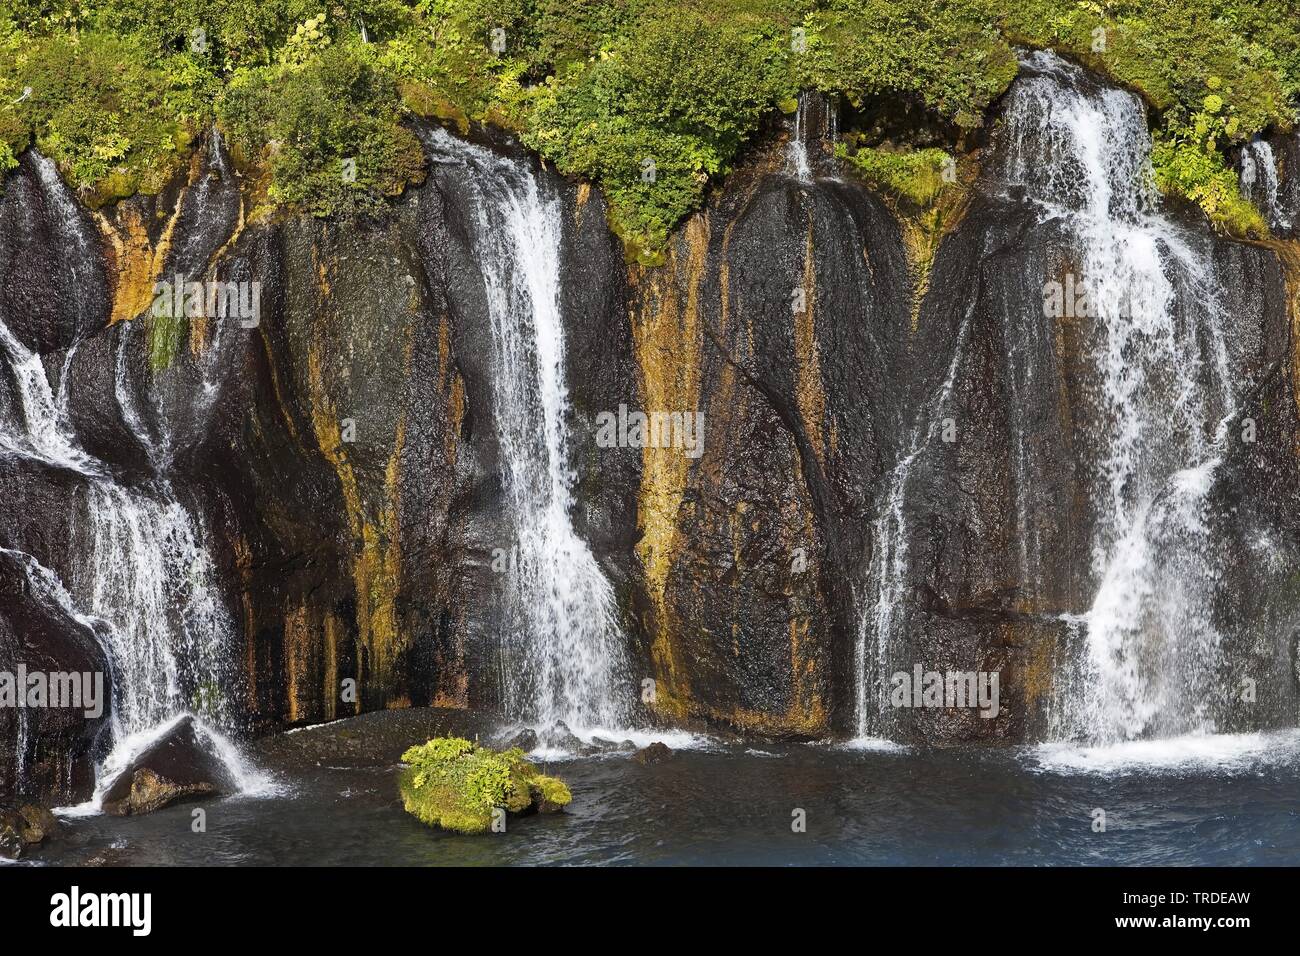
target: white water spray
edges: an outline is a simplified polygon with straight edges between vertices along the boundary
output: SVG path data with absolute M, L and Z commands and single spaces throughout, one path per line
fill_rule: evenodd
M 1090 89 L 1081 70 L 1045 52 L 1027 58 L 1028 74 L 1017 82 L 1005 120 L 1012 148 L 1006 168 L 1007 185 L 1020 187 L 1045 220 L 1058 219 L 1073 237 L 1098 339 L 1093 353 L 1102 418 L 1092 426 L 1101 458 L 1092 498 L 1097 520 L 1092 549 L 1094 574 L 1099 583 L 1090 609 L 1072 618 L 1086 636 L 1086 660 L 1057 731 L 1098 742 L 1213 730 L 1207 688 L 1219 665 L 1220 636 L 1213 625 L 1214 547 L 1207 524 L 1207 501 L 1234 409 L 1222 312 L 1208 246 L 1186 235 L 1158 212 L 1152 185 L 1149 136 L 1143 107 L 1135 95 L 1115 89 Z
M 1290 230 L 1291 222 L 1279 202 L 1279 181 L 1276 157 L 1270 143 L 1262 139 L 1257 139 L 1248 143 L 1242 150 L 1240 165 L 1240 184 L 1242 194 L 1259 208 L 1272 229 L 1282 231 Z
M 99 788 L 111 777 L 110 769 L 120 764 L 127 742 L 154 735 L 181 715 L 192 712 L 220 726 L 228 719 L 221 682 L 230 661 L 234 629 L 212 582 L 214 575 L 202 524 L 177 501 L 164 477 L 155 479 L 145 487 L 125 486 L 111 476 L 110 469 L 80 447 L 67 417 L 67 367 L 57 396 L 51 388 L 40 357 L 26 348 L 0 318 L 0 346 L 16 386 L 17 408 L 0 418 L 0 452 L 77 473 L 85 479 L 83 502 L 71 502 L 74 536 L 84 514 L 88 548 L 74 550 L 73 582 L 68 588 L 50 570 L 24 554 L 29 577 L 37 591 L 93 630 L 108 654 L 114 694 L 112 723 L 116 747 L 99 774 Z M 74 237 L 72 258 L 84 264 L 95 251 L 76 217 L 75 206 L 47 160 L 37 158 L 45 183 L 60 232 Z M 123 420 L 152 455 L 153 445 L 141 423 L 124 376 L 124 353 L 118 351 L 115 389 Z M 181 675 L 190 674 L 188 694 Z M 209 726 L 204 733 L 220 736 Z
M 436 129 L 423 134 L 435 163 L 462 167 L 477 221 L 473 234 L 490 312 L 495 352 L 494 394 L 497 424 L 517 542 L 517 561 L 507 574 L 515 625 L 503 638 L 503 676 L 506 705 L 510 715 L 548 727 L 562 721 L 574 729 L 626 728 L 634 688 L 628 676 L 612 587 L 571 521 L 574 476 L 568 464 L 570 407 L 564 375 L 565 347 L 560 301 L 561 204 L 558 197 L 547 194 L 529 167 Z

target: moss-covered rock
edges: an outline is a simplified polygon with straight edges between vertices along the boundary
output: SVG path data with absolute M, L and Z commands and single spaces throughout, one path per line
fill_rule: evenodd
M 483 833 L 491 829 L 494 808 L 500 808 L 512 814 L 531 812 L 557 812 L 570 803 L 572 796 L 567 786 L 559 779 L 540 774 L 519 748 L 498 752 L 461 738 L 434 738 L 425 744 L 408 749 L 401 758 L 407 765 L 398 780 L 405 810 L 429 825 L 461 833 Z

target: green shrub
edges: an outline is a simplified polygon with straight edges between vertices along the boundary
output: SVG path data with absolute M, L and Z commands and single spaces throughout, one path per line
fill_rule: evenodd
M 955 150 L 1015 77 L 1015 46 L 1055 48 L 1142 95 L 1153 109 L 1156 177 L 1166 192 L 1193 200 L 1226 232 L 1255 232 L 1259 222 L 1237 195 L 1226 152 L 1267 127 L 1288 128 L 1300 94 L 1300 43 L 1291 0 L 842 0 L 339 0 L 328 5 L 317 0 L 11 0 L 0 18 L 0 172 L 33 141 L 41 144 L 94 203 L 161 186 L 183 158 L 197 130 L 219 117 L 238 153 L 268 175 L 268 199 L 326 217 L 371 211 L 421 177 L 424 157 L 402 119 L 412 114 L 442 118 L 465 130 L 472 119 L 509 127 L 563 172 L 597 182 L 607 195 L 611 224 L 636 260 L 658 262 L 673 227 L 703 202 L 708 185 L 733 168 L 768 118 L 790 106 L 798 89 L 819 89 L 865 111 L 898 101 L 920 111 L 927 130 L 952 130 L 927 143 Z M 901 195 L 927 193 L 930 161 L 858 153 L 853 162 L 866 175 Z M 354 182 L 341 175 L 349 158 L 358 164 Z M 504 49 L 493 49 L 494 30 L 504 30 Z M 16 103 L 27 84 L 34 95 Z
M 917 99 L 942 118 L 964 127 L 979 126 L 985 109 L 1013 80 L 1017 69 L 1014 51 L 998 32 L 988 3 L 983 0 L 951 0 L 939 4 L 916 0 L 832 0 L 809 18 L 809 53 L 802 72 L 811 86 L 843 94 L 851 103 L 858 104 L 870 97 L 897 96 Z
M 399 194 L 407 184 L 422 177 L 425 157 L 414 133 L 399 122 L 400 99 L 392 79 L 376 66 L 370 53 L 354 45 L 325 47 L 300 65 L 287 64 L 236 71 L 219 105 L 219 117 L 233 144 L 247 155 L 260 155 L 269 166 L 272 179 L 269 195 L 273 201 L 301 207 L 317 216 L 349 216 L 379 209 L 384 198 Z
M 191 128 L 177 109 L 203 81 L 161 68 L 138 40 L 95 34 L 73 36 L 56 34 L 6 46 L 0 53 L 0 73 L 6 74 L 3 130 L 10 152 L 17 153 L 33 141 L 45 154 L 57 162 L 72 185 L 91 191 L 93 204 L 141 190 L 149 192 L 160 190 L 191 138 Z M 32 93 L 20 102 L 13 103 L 28 86 Z

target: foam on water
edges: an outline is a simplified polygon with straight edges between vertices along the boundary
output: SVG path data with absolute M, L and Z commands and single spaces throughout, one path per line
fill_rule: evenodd
M 246 761 L 235 744 L 219 731 L 192 714 L 182 712 L 159 724 L 127 734 L 116 740 L 113 750 L 98 769 L 94 794 L 89 800 L 77 805 L 55 808 L 54 812 L 61 816 L 71 818 L 91 816 L 101 813 L 104 795 L 124 770 L 151 745 L 172 730 L 184 718 L 191 717 L 200 742 L 209 747 L 225 766 L 237 786 L 238 797 L 267 797 L 284 795 L 286 788 L 269 775 L 260 772 Z
M 836 748 L 851 751 L 877 753 L 904 753 L 910 749 L 905 745 L 885 738 L 865 736 L 859 736 L 844 742 L 836 744 Z
M 638 750 L 656 742 L 662 743 L 675 751 L 717 751 L 721 746 L 717 740 L 706 735 L 695 734 L 680 730 L 591 728 L 573 734 L 585 744 L 591 744 L 595 738 L 619 744 L 629 740 Z M 627 756 L 627 750 L 605 750 L 592 754 L 582 754 L 566 747 L 542 744 L 530 751 L 528 756 L 538 760 L 551 761 L 580 759 L 586 757 Z
M 1061 743 L 1044 744 L 1027 752 L 1027 764 L 1033 770 L 1065 774 L 1141 774 L 1212 770 L 1218 772 L 1251 771 L 1272 765 L 1294 762 L 1300 755 L 1300 730 L 1268 733 L 1228 734 L 1191 734 L 1161 739 L 1127 741 L 1101 746 L 1083 746 Z

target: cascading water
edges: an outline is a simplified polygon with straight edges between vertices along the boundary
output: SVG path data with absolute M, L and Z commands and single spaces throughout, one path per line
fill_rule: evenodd
M 838 105 L 833 99 L 813 91 L 800 91 L 792 122 L 787 123 L 788 137 L 785 147 L 784 172 L 803 184 L 812 184 L 817 178 L 838 178 L 832 165 L 825 161 L 826 152 L 833 148 L 838 136 Z
M 80 474 L 85 482 L 84 510 L 72 501 L 74 529 L 81 514 L 88 520 L 87 549 L 74 549 L 71 587 L 67 587 L 27 554 L 28 575 L 36 589 L 79 620 L 91 623 L 107 654 L 112 672 L 114 751 L 101 769 L 97 790 L 101 790 L 138 744 L 184 713 L 193 712 L 221 727 L 226 723 L 223 676 L 232 657 L 233 626 L 210 582 L 214 576 L 202 526 L 176 499 L 165 477 L 158 476 L 141 487 L 123 485 L 111 476 L 110 468 L 81 449 L 67 418 L 68 378 L 66 367 L 58 394 L 51 389 L 41 358 L 18 340 L 0 316 L 0 344 L 16 387 L 17 406 L 0 420 L 0 452 Z M 153 444 L 142 426 L 123 375 L 124 354 L 119 350 L 115 392 L 124 421 L 152 454 Z M 55 226 L 65 233 L 80 234 L 74 206 L 57 177 L 45 185 L 60 197 L 49 206 L 61 219 Z M 71 246 L 78 261 L 92 254 L 90 240 L 82 237 Z M 237 761 L 230 766 L 237 780 L 248 781 Z M 234 751 L 223 740 L 216 745 L 228 755 Z
M 1073 676 L 1062 675 L 1061 700 L 1053 712 L 1057 736 L 1101 742 L 1214 730 L 1213 677 L 1221 666 L 1220 637 L 1213 624 L 1214 546 L 1207 524 L 1207 500 L 1235 410 L 1222 318 L 1209 250 L 1159 214 L 1152 182 L 1149 135 L 1142 103 L 1132 94 L 1091 83 L 1083 71 L 1047 52 L 1028 55 L 1008 99 L 1004 124 L 1005 149 L 1000 175 L 1009 196 L 1034 204 L 1041 224 L 1054 221 L 1070 241 L 1092 331 L 1088 338 L 1099 420 L 1088 425 L 1100 457 L 1089 496 L 1095 516 L 1091 569 L 1095 588 L 1091 607 L 1063 616 L 1081 646 L 1073 649 Z M 908 532 L 903 517 L 909 472 L 932 438 L 964 344 L 959 336 L 953 368 L 894 471 L 892 486 L 875 529 L 870 595 L 876 600 L 863 616 L 858 649 L 858 733 L 887 730 L 890 709 L 884 695 L 889 648 L 904 619 Z M 1023 486 L 1018 514 L 1022 573 L 1032 573 L 1030 516 Z M 1028 471 L 1013 459 L 1022 487 Z
M 1213 625 L 1214 544 L 1207 526 L 1207 499 L 1235 409 L 1222 316 L 1210 254 L 1157 212 L 1150 167 L 1150 142 L 1144 109 L 1135 95 L 1115 89 L 1090 90 L 1081 71 L 1046 53 L 1030 56 L 1007 111 L 1007 134 L 1013 145 L 1005 169 L 1006 181 L 1039 207 L 1043 220 L 1058 219 L 1074 240 L 1087 314 L 1097 325 L 1093 355 L 1101 399 L 1101 420 L 1092 424 L 1102 459 L 1091 495 L 1096 517 L 1091 560 L 1098 585 L 1090 609 L 1069 618 L 1086 636 L 1086 652 L 1057 732 L 1098 742 L 1214 730 L 1212 681 L 1220 666 L 1220 636 Z
M 873 527 L 874 547 L 869 575 L 872 603 L 861 617 L 855 650 L 856 732 L 859 740 L 887 734 L 889 709 L 886 702 L 892 643 L 906 617 L 902 614 L 908 566 L 908 528 L 904 507 L 910 479 L 915 465 L 933 445 L 941 430 L 944 413 L 956 379 L 969 334 L 972 314 L 968 310 L 959 329 L 953 357 L 944 380 L 912 431 L 907 451 L 893 470 L 885 504 Z
M 787 172 L 803 183 L 810 183 L 814 180 L 808 152 L 807 143 L 809 123 L 808 121 L 809 101 L 807 94 L 800 92 L 798 97 L 793 130 L 786 147 L 786 162 Z
M 1091 560 L 1098 585 L 1090 609 L 1068 618 L 1087 643 L 1073 688 L 1067 685 L 1058 733 L 1099 742 L 1213 730 L 1212 679 L 1220 664 L 1220 637 L 1213 624 L 1214 545 L 1206 525 L 1207 499 L 1234 409 L 1223 323 L 1208 249 L 1198 247 L 1156 209 L 1149 163 L 1150 143 L 1143 106 L 1134 95 L 1114 89 L 1088 90 L 1081 71 L 1046 53 L 1030 57 L 1007 113 L 1008 138 L 1014 145 L 1006 167 L 1007 184 L 1022 187 L 1046 219 L 1059 219 L 1074 238 L 1090 316 L 1097 325 L 1095 362 L 1102 401 L 1102 420 L 1093 424 L 1102 458 L 1092 497 L 1096 517 Z
M 564 331 L 560 305 L 561 202 L 547 193 L 528 166 L 435 129 L 422 134 L 435 163 L 460 168 L 475 218 L 475 251 L 487 295 L 495 349 L 494 395 L 498 430 L 517 541 L 514 566 L 509 574 L 513 620 L 503 642 L 503 676 L 507 710 L 513 716 L 550 727 L 562 721 L 573 729 L 622 728 L 628 725 L 632 687 L 624 657 L 623 636 L 616 622 L 613 590 L 585 541 L 576 533 L 571 518 L 574 476 L 568 463 L 568 396 L 565 381 Z
M 1279 202 L 1279 183 L 1276 157 L 1269 141 L 1256 139 L 1243 146 L 1240 163 L 1240 182 L 1242 194 L 1260 209 L 1272 229 L 1285 232 L 1291 228 L 1291 222 Z

